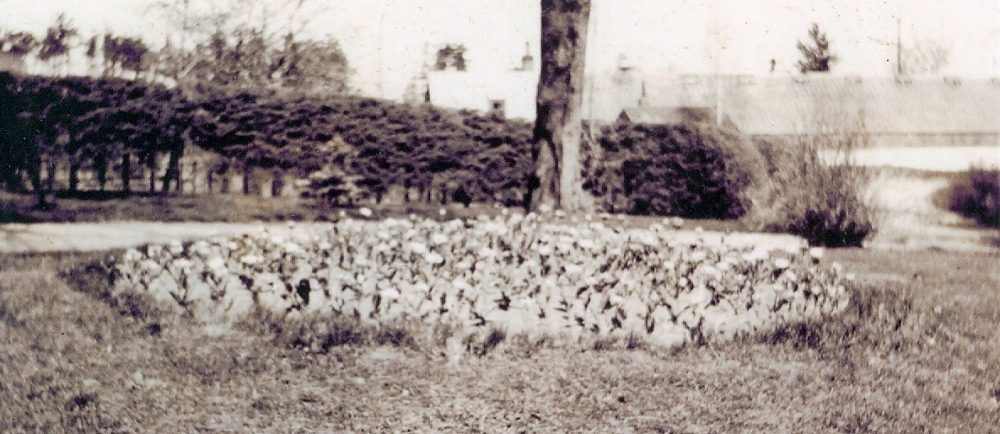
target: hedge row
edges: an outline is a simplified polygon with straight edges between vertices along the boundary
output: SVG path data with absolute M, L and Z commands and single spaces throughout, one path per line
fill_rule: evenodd
M 157 85 L 113 79 L 21 77 L 0 72 L 0 97 L 4 102 L 0 114 L 0 137 L 8 163 L 3 165 L 2 183 L 15 184 L 19 173 L 27 174 L 38 190 L 38 172 L 43 160 L 64 160 L 104 177 L 109 169 L 119 169 L 124 181 L 131 164 L 155 164 L 159 155 L 170 154 L 172 170 L 187 145 L 196 145 L 251 166 L 284 168 L 303 176 L 325 174 L 315 185 L 340 193 L 354 191 L 378 201 L 393 188 L 406 191 L 407 199 L 499 202 L 509 205 L 520 204 L 533 172 L 531 124 L 499 118 L 350 96 L 321 96 L 269 91 L 229 91 L 205 88 L 186 94 Z M 703 125 L 652 126 L 619 124 L 602 129 L 584 175 L 590 189 L 606 210 L 699 217 L 734 217 L 744 212 L 741 192 L 751 179 L 746 148 L 738 136 Z M 161 189 L 166 190 L 172 173 L 170 169 Z

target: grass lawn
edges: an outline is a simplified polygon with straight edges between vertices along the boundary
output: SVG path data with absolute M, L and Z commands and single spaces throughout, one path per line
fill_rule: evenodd
M 34 209 L 35 197 L 29 194 L 16 194 L 0 191 L 0 223 L 71 222 L 96 222 L 129 220 L 182 222 L 186 221 L 201 222 L 306 221 L 326 221 L 341 210 L 318 200 L 303 198 L 245 196 L 232 194 L 176 195 L 141 194 L 129 196 L 116 195 L 81 197 L 62 197 L 57 199 L 55 209 L 44 210 Z M 411 213 L 437 218 L 441 205 L 422 203 L 372 206 L 375 218 L 404 217 Z M 706 230 L 726 232 L 748 230 L 742 222 L 735 220 L 688 219 L 684 225 L 691 229 L 699 226 Z M 481 214 L 494 215 L 501 211 L 491 206 L 474 204 L 467 208 L 459 204 L 442 206 L 448 210 L 447 219 L 476 217 Z M 661 221 L 660 217 L 632 216 L 622 224 L 629 226 L 642 226 Z
M 647 350 L 545 348 L 508 339 L 482 357 L 467 353 L 457 364 L 449 361 L 442 346 L 357 344 L 338 346 L 323 354 L 312 354 L 280 344 L 282 337 L 247 326 L 224 328 L 202 325 L 162 312 L 142 298 L 110 299 L 101 273 L 79 268 L 97 254 L 21 255 L 0 258 L 0 431 L 301 432 L 310 431 L 561 432 L 997 432 L 1000 427 L 1000 270 L 997 256 L 932 252 L 894 253 L 859 250 L 829 251 L 824 261 L 839 261 L 870 285 L 841 319 L 824 324 L 805 324 L 737 342 L 665 353 Z

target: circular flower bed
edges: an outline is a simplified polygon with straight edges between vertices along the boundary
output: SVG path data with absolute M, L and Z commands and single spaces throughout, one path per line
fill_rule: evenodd
M 673 242 L 670 231 L 657 224 L 647 229 L 619 229 L 594 220 L 573 225 L 552 223 L 537 215 L 506 214 L 495 217 L 441 222 L 416 217 L 371 221 L 343 219 L 325 229 L 292 228 L 286 236 L 262 232 L 234 238 L 150 246 L 128 250 L 115 266 L 115 291 L 144 291 L 204 320 L 236 320 L 259 308 L 291 318 L 307 315 L 347 316 L 374 325 L 411 320 L 459 327 L 471 333 L 493 327 L 511 332 L 574 338 L 638 336 L 653 345 L 670 347 L 767 329 L 786 321 L 823 317 L 843 310 L 848 301 L 843 272 L 837 265 L 826 270 L 817 265 L 821 250 L 770 251 L 760 248 Z

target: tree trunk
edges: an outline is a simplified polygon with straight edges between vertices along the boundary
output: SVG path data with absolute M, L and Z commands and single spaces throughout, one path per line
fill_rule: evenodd
M 171 150 L 169 153 L 168 166 L 163 178 L 161 192 L 165 194 L 170 192 L 170 182 L 176 180 L 175 189 L 179 191 L 180 177 L 180 168 L 179 166 L 181 157 L 184 149 L 179 147 Z
M 147 167 L 149 171 L 149 193 L 155 193 L 155 184 L 156 174 L 158 167 L 156 155 L 148 157 L 147 163 Z
M 78 159 L 71 157 L 69 171 L 68 189 L 71 193 L 75 193 L 78 191 L 79 181 L 79 168 L 80 164 Z
M 48 203 L 46 197 L 45 190 L 42 184 L 41 171 L 41 167 L 42 163 L 40 159 L 36 158 L 32 158 L 28 163 L 29 178 L 36 197 L 36 202 L 35 207 L 41 209 L 48 208 Z
M 252 174 L 252 169 L 248 166 L 244 166 L 243 173 L 243 195 L 249 195 L 251 190 L 250 185 Z
M 47 165 L 47 171 L 46 188 L 49 193 L 53 193 L 55 186 L 55 179 L 57 167 L 57 161 L 55 157 L 51 157 Z
M 105 157 L 100 157 L 95 159 L 94 163 L 99 186 L 99 191 L 103 193 L 105 191 L 107 180 L 107 171 L 108 165 Z
M 580 144 L 582 132 L 581 117 L 582 94 L 584 87 L 584 75 L 586 40 L 590 9 L 590 0 L 541 0 L 541 67 L 536 104 L 537 110 L 534 132 L 535 151 L 533 156 L 536 164 L 534 177 L 529 184 L 529 194 L 525 194 L 526 208 L 530 209 L 545 205 L 572 211 L 582 211 L 592 208 L 593 200 L 582 189 Z
M 121 174 L 122 190 L 128 196 L 131 192 L 130 182 L 131 178 L 131 155 L 127 153 L 122 156 Z

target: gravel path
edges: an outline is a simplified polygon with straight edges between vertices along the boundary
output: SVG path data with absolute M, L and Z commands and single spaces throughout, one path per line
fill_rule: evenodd
M 119 222 L 76 223 L 0 224 L 0 252 L 9 253 L 67 251 L 91 251 L 130 247 L 148 243 L 164 243 L 173 240 L 188 240 L 221 236 L 230 236 L 267 229 L 273 232 L 289 231 L 289 225 L 281 223 L 220 223 L 117 221 Z M 302 223 L 299 227 L 330 225 L 327 223 Z
M 174 240 L 189 240 L 222 236 L 232 236 L 265 230 L 277 234 L 287 234 L 292 231 L 304 230 L 311 231 L 330 227 L 330 223 L 236 223 L 163 222 L 117 221 L 119 222 L 78 223 L 0 224 L 0 253 L 46 252 L 61 251 L 92 251 L 131 247 L 149 243 L 164 243 Z M 683 243 L 727 244 L 737 246 L 754 246 L 772 249 L 797 249 L 805 244 L 800 237 L 778 234 L 738 233 L 727 234 L 709 231 L 677 230 L 676 242 Z

